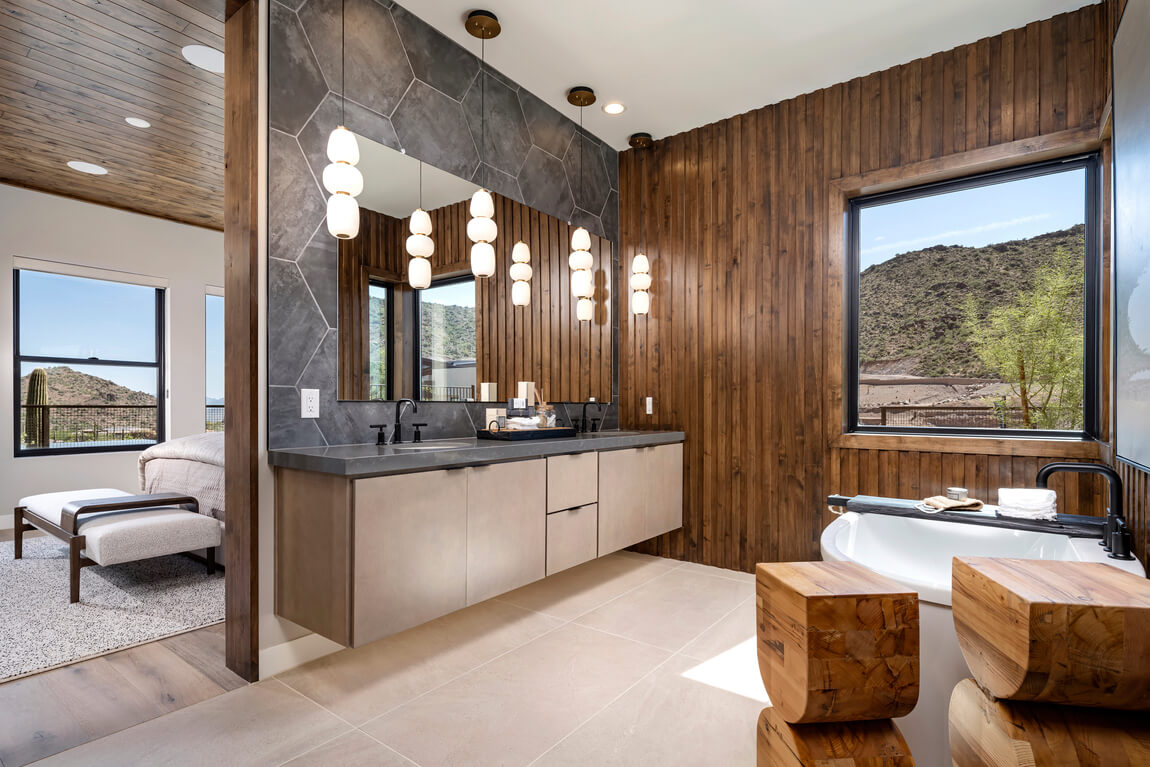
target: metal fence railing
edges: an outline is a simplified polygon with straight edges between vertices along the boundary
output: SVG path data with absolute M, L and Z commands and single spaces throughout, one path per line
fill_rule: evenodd
M 475 399 L 475 386 L 433 386 L 424 384 L 421 388 L 421 400 L 426 401 L 455 402 L 465 402 Z
M 116 405 L 100 406 L 78 405 L 20 405 L 22 448 L 29 449 L 70 448 L 83 447 L 105 447 L 154 444 L 157 440 L 157 407 L 153 405 Z
M 224 431 L 225 411 L 225 405 L 218 405 L 209 404 L 205 406 L 205 430 L 209 432 L 220 431 Z
M 954 428 L 1021 428 L 1022 409 L 1015 407 L 974 406 L 965 407 L 920 405 L 916 406 L 883 406 L 878 408 L 860 409 L 859 423 L 869 425 L 923 427 Z

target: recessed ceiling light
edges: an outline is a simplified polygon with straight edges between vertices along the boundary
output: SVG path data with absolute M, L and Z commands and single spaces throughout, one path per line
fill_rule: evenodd
M 190 45 L 182 48 L 181 52 L 184 58 L 192 64 L 202 69 L 219 74 L 223 74 L 225 60 L 223 52 L 211 47 L 202 45 Z
M 622 103 L 616 102 L 610 102 L 601 107 L 606 114 L 613 115 L 617 115 L 623 113 L 626 108 Z
M 150 128 L 151 126 L 150 122 L 141 118 L 135 117 L 126 117 L 125 120 L 131 126 L 139 128 Z
M 68 167 L 76 171 L 94 175 L 105 175 L 108 171 L 101 166 L 92 163 L 81 161 L 69 161 L 67 164 Z

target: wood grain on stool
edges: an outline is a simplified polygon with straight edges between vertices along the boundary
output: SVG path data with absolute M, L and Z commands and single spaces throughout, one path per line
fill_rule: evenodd
M 973 679 L 966 679 L 956 686 L 951 697 L 949 713 L 951 754 L 955 767 L 1132 767 L 1150 765 L 1150 722 L 1145 715 L 1124 711 L 1114 711 L 1036 703 L 995 700 L 980 689 Z
M 848 721 L 904 716 L 915 707 L 919 688 L 918 594 L 855 563 L 817 562 L 759 564 L 757 569 L 758 657 L 764 686 L 779 716 L 790 723 Z
M 903 736 L 895 724 L 888 719 L 862 721 L 801 724 L 791 725 L 784 721 L 776 709 L 770 707 L 763 709 L 758 720 L 756 753 L 758 767 L 913 767 L 914 762 Z
M 960 646 L 973 676 L 993 697 L 1120 709 L 1150 710 L 1150 581 L 1102 563 L 959 557 L 953 564 L 953 616 Z

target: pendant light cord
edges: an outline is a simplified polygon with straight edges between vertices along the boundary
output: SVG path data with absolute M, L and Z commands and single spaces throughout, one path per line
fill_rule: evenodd
M 583 125 L 583 119 L 584 107 L 580 106 L 580 111 L 579 115 L 580 119 L 579 126 L 580 150 L 579 156 L 580 162 L 580 180 L 579 178 L 580 193 L 585 195 L 585 189 L 583 173 L 583 160 L 584 148 Z
M 422 210 L 422 161 L 419 161 L 419 206 Z
M 481 38 L 481 68 L 480 72 L 481 84 L 481 148 L 480 155 L 481 163 L 484 163 L 486 158 L 485 107 L 486 76 L 485 67 L 485 38 Z
M 346 0 L 341 0 L 341 124 L 345 124 L 346 110 L 345 76 L 346 54 Z

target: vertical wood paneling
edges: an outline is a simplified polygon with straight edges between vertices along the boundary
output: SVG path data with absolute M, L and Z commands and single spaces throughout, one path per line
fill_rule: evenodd
M 828 236 L 839 213 L 830 207 L 831 180 L 1074 128 L 1095 127 L 1108 94 L 1109 51 L 1111 5 L 1094 6 L 660 140 L 649 150 L 620 155 L 621 255 L 624 265 L 641 249 L 650 255 L 655 283 L 649 317 L 621 317 L 620 410 L 624 427 L 682 429 L 688 435 L 684 455 L 684 528 L 643 545 L 643 551 L 749 571 L 756 562 L 817 557 L 817 536 L 825 522 L 825 496 L 831 492 L 924 496 L 958 483 L 994 502 L 998 487 L 1029 485 L 1043 460 L 996 455 L 831 448 L 826 435 L 836 433 L 841 413 L 828 411 L 826 391 L 835 385 L 826 349 L 836 349 L 842 288 L 831 268 Z M 1100 489 L 1092 478 L 1058 479 L 1065 512 L 1099 514 Z M 647 416 L 641 405 L 645 396 L 655 396 L 655 415 Z

